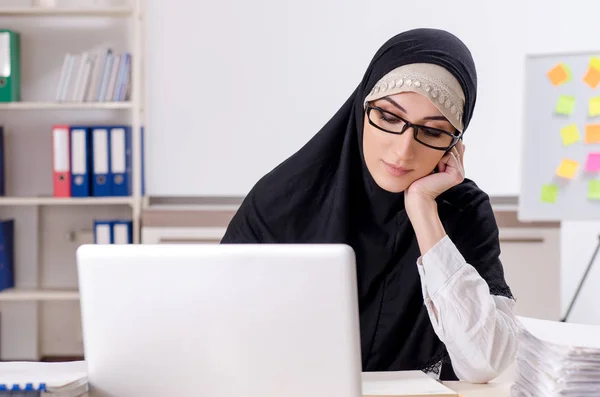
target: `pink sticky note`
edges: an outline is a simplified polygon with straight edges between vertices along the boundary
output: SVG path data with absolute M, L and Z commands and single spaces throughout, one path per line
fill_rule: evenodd
M 589 172 L 595 172 L 600 171 L 600 153 L 589 153 L 586 162 L 585 166 L 585 170 Z

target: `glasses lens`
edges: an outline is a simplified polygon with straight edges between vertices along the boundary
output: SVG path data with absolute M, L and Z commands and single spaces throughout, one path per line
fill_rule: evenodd
M 396 133 L 401 133 L 405 125 L 404 121 L 395 115 L 391 113 L 375 108 L 372 108 L 369 113 L 369 119 L 378 127 L 384 130 Z
M 444 149 L 448 147 L 452 144 L 453 140 L 453 136 L 443 132 L 439 130 L 421 127 L 419 127 L 417 134 L 417 140 L 427 145 L 437 148 Z

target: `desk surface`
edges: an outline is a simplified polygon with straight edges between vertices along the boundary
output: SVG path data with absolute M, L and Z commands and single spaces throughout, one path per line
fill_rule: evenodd
M 510 397 L 510 388 L 511 384 L 507 382 L 491 382 L 487 384 L 474 384 L 463 382 L 443 382 L 447 387 L 455 391 L 465 397 Z

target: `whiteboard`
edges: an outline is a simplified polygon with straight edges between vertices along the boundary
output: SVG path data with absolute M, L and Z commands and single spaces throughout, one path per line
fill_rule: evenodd
M 595 17 L 600 11 L 600 4 L 586 4 L 586 12 L 557 0 L 485 2 L 470 0 L 409 2 L 393 0 L 306 0 L 293 2 L 276 0 L 232 1 L 180 0 L 173 2 L 146 0 L 145 73 L 146 180 L 148 194 L 152 196 L 244 196 L 259 178 L 301 147 L 329 120 L 358 85 L 372 56 L 383 42 L 400 31 L 425 26 L 447 29 L 461 38 L 471 49 L 478 68 L 479 92 L 473 120 L 465 135 L 467 175 L 492 196 L 519 195 L 525 55 L 539 52 L 593 49 L 596 44 Z M 540 18 L 540 4 L 547 11 L 546 17 Z
M 526 67 L 525 133 L 523 140 L 521 190 L 519 205 L 519 219 L 524 220 L 586 220 L 600 216 L 600 51 L 593 53 L 565 54 L 553 54 L 529 57 Z

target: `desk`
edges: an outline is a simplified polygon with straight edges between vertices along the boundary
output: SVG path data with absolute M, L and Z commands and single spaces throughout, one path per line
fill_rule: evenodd
M 474 384 L 463 382 L 449 381 L 451 382 L 444 382 L 444 385 L 456 392 L 465 397 L 510 397 L 510 388 L 511 384 L 507 382 L 491 382 L 487 384 Z

